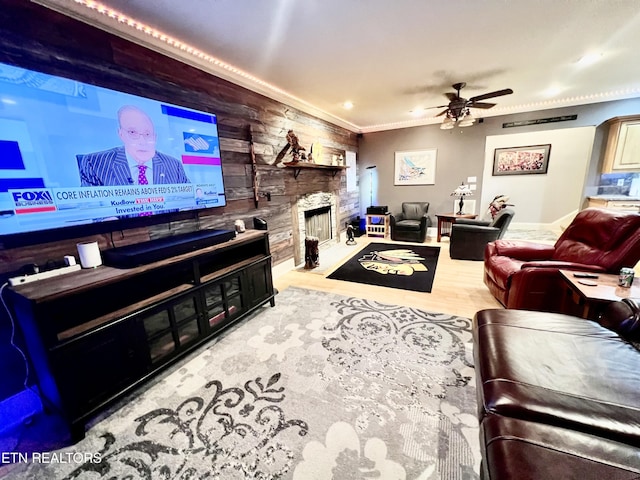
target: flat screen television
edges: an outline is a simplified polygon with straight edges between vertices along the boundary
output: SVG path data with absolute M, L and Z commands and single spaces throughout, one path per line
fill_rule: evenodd
M 30 243 L 42 233 L 71 232 L 82 235 L 151 223 L 164 214 L 222 206 L 226 204 L 216 115 L 6 64 L 0 63 L 0 240 L 6 247 L 14 243 Z

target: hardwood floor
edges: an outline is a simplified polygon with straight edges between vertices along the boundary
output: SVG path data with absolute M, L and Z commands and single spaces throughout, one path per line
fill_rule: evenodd
M 492 296 L 483 282 L 483 261 L 474 261 L 452 260 L 449 256 L 449 245 L 447 237 L 439 243 L 433 238 L 428 238 L 424 245 L 441 246 L 432 292 L 426 293 L 327 279 L 328 275 L 348 258 L 371 241 L 399 244 L 405 243 L 363 236 L 356 239 L 359 245 L 347 247 L 342 243 L 320 251 L 320 266 L 329 265 L 331 267 L 315 270 L 294 269 L 281 273 L 274 269 L 274 286 L 281 291 L 289 286 L 294 286 L 380 301 L 384 303 L 409 306 L 432 312 L 453 314 L 470 318 L 479 310 L 490 308 L 503 308 L 499 302 Z M 416 245 L 407 242 L 406 245 Z

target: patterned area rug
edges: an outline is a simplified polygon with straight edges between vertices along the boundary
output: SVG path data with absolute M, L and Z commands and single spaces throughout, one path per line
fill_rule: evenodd
M 92 427 L 83 441 L 55 453 L 64 461 L 34 464 L 12 471 L 7 478 L 88 479 L 301 479 L 430 479 L 463 480 L 479 478 L 479 448 L 469 319 L 291 287 L 277 295 L 275 308 L 265 307 L 175 368 L 147 389 L 127 399 L 121 407 Z
M 331 274 L 327 278 L 415 291 L 426 292 L 431 292 L 440 250 L 440 247 L 416 245 L 377 243 L 370 243 L 357 253 Z

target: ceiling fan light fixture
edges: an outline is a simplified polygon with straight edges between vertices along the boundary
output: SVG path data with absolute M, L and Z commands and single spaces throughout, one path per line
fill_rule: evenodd
M 464 116 L 458 123 L 458 126 L 462 127 L 466 127 L 471 126 L 475 123 L 475 118 L 468 109 L 467 110 Z
M 466 86 L 466 83 L 462 82 L 451 85 L 457 91 L 444 94 L 449 100 L 449 104 L 430 108 L 440 108 L 447 107 L 445 111 L 440 112 L 436 117 L 443 116 L 446 112 L 446 117 L 441 124 L 440 128 L 444 130 L 453 128 L 457 125 L 461 127 L 466 127 L 474 125 L 476 118 L 470 113 L 470 108 L 479 109 L 488 109 L 497 105 L 495 103 L 485 102 L 485 100 L 506 95 L 513 94 L 513 90 L 509 88 L 486 93 L 469 98 L 469 99 L 461 97 L 460 90 Z
M 440 129 L 447 130 L 445 129 L 450 129 L 454 128 L 455 122 L 448 112 L 440 127 Z

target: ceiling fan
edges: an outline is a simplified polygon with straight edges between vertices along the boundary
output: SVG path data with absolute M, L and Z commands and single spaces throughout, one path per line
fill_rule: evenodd
M 495 103 L 482 102 L 484 100 L 501 96 L 512 94 L 513 90 L 509 88 L 487 93 L 466 99 L 460 96 L 460 90 L 466 86 L 465 81 L 451 85 L 457 92 L 449 92 L 444 94 L 450 101 L 448 105 L 441 105 L 433 108 L 447 108 L 435 116 L 447 115 L 441 129 L 452 128 L 457 120 L 460 126 L 469 126 L 473 124 L 475 120 L 472 116 L 469 108 L 489 109 L 495 106 Z

